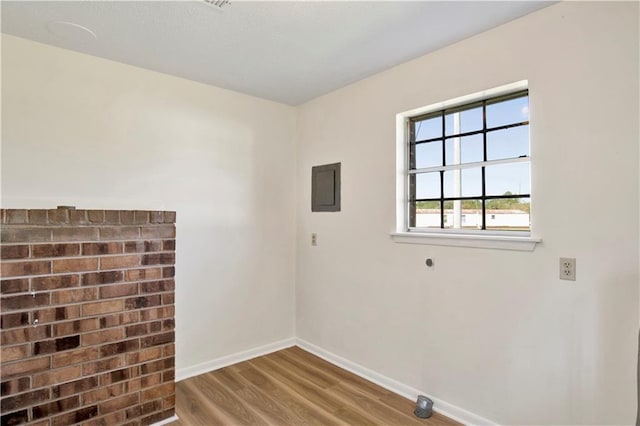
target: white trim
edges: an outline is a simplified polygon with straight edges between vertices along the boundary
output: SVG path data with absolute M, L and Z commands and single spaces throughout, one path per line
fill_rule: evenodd
M 176 370 L 176 382 L 225 367 L 231 365 L 274 352 L 290 347 L 294 346 L 296 341 L 294 337 L 262 346 L 228 355 L 188 367 L 182 368 Z
M 455 164 L 443 166 L 436 166 L 417 169 L 408 170 L 409 175 L 416 174 L 443 171 L 448 171 L 491 166 L 524 162 L 530 162 L 530 156 L 526 156 L 524 157 L 520 157 L 500 159 L 466 163 Z
M 542 241 L 540 238 L 520 236 L 482 235 L 475 234 L 433 233 L 411 232 L 396 232 L 390 234 L 391 238 L 398 243 L 464 247 L 494 249 L 518 251 L 533 251 L 538 243 Z
M 311 343 L 297 337 L 296 345 L 305 350 L 335 365 L 351 372 L 408 399 L 415 401 L 418 395 L 425 395 L 434 401 L 433 410 L 452 419 L 467 425 L 497 425 L 497 423 L 465 410 L 452 404 L 429 395 L 423 392 L 385 376 L 367 368 L 323 349 Z
M 151 426 L 161 426 L 166 425 L 175 421 L 178 421 L 178 417 L 177 415 L 173 415 L 173 416 L 168 418 L 152 424 Z

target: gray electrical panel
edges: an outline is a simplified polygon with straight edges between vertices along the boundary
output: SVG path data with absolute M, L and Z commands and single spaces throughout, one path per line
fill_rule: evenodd
M 340 177 L 341 163 L 330 164 L 312 167 L 312 189 L 311 193 L 312 203 L 312 212 L 335 212 L 340 211 L 341 205 L 341 193 L 340 189 L 341 183 Z

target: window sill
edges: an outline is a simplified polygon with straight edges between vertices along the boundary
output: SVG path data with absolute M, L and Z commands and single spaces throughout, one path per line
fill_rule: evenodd
M 540 238 L 493 235 L 446 234 L 414 232 L 397 232 L 391 234 L 391 238 L 397 243 L 432 245 L 462 247 L 493 249 L 520 251 L 533 251 L 538 243 L 542 242 Z

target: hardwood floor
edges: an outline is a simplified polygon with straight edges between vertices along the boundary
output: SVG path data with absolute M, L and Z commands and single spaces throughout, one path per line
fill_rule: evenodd
M 287 349 L 178 382 L 176 388 L 177 399 L 176 410 L 179 420 L 172 424 L 177 426 L 216 425 L 427 425 L 458 425 L 458 423 L 437 413 L 428 419 L 420 419 L 412 415 L 415 403 L 329 363 L 297 347 Z

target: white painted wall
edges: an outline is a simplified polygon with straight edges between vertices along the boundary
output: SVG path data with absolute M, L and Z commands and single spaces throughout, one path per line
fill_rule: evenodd
M 638 3 L 570 2 L 556 5 L 402 65 L 305 104 L 299 108 L 298 139 L 297 336 L 328 351 L 501 424 L 632 424 L 636 411 L 635 368 L 637 358 L 639 258 Z M 524 79 L 529 81 L 531 111 L 533 230 L 543 241 L 533 253 L 478 249 L 395 244 L 389 237 L 395 226 L 395 114 L 401 112 Z M 342 161 L 342 211 L 338 213 L 310 213 L 311 166 Z M 577 257 L 577 282 L 558 280 L 559 256 Z M 434 257 L 436 266 L 429 270 L 423 265 L 426 257 Z M 310 233 L 318 232 L 318 247 L 310 247 Z
M 177 314 L 177 369 L 294 337 L 294 220 L 295 111 L 291 107 L 149 71 L 4 35 L 2 39 L 2 206 L 6 208 L 52 208 L 58 205 L 74 205 L 79 208 L 158 209 L 177 210 L 176 310 Z

